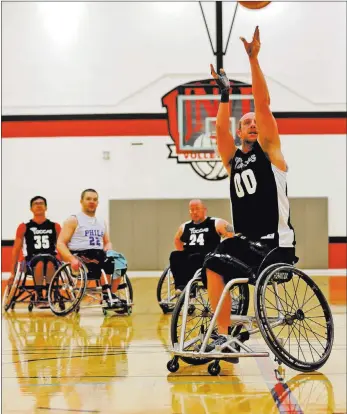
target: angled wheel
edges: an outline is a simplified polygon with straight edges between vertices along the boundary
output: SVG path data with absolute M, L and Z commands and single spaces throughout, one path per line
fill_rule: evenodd
M 126 273 L 123 277 L 122 283 L 118 286 L 117 295 L 121 300 L 125 301 L 128 305 L 133 303 L 133 290 L 131 282 Z
M 256 284 L 254 300 L 255 312 L 259 328 L 267 344 L 277 358 L 290 368 L 304 372 L 316 370 L 323 366 L 329 357 L 332 349 L 334 334 L 334 328 L 332 316 L 329 306 L 322 292 L 313 280 L 303 272 L 290 265 L 278 264 L 265 269 Z
M 18 263 L 13 283 L 11 287 L 11 289 L 7 284 L 3 297 L 3 307 L 4 311 L 8 311 L 9 308 L 13 309 L 15 305 L 16 300 L 21 296 L 20 286 L 23 278 L 24 278 L 24 272 L 21 263 Z
M 158 282 L 157 289 L 157 300 L 164 314 L 167 313 L 172 312 L 177 301 L 177 296 L 175 290 L 174 280 L 171 273 L 169 265 L 163 272 Z
M 48 299 L 50 308 L 55 315 L 60 316 L 64 316 L 74 311 L 79 305 L 85 293 L 87 284 L 87 273 L 84 267 L 81 267 L 78 274 L 74 274 L 71 269 L 70 264 L 66 263 L 59 268 L 54 275 L 49 286 L 48 293 Z

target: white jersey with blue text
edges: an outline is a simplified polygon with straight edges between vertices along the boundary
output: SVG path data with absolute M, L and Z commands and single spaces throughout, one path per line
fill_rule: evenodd
M 76 229 L 69 243 L 68 244 L 68 248 L 73 251 L 87 250 L 92 249 L 101 250 L 104 246 L 104 236 L 106 229 L 105 222 L 97 217 L 91 217 L 87 215 L 82 212 L 81 212 L 76 215 L 75 216 L 78 222 Z

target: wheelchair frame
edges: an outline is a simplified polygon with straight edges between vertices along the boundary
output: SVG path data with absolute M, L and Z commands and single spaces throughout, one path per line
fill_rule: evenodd
M 53 277 L 49 287 L 48 294 L 49 305 L 53 313 L 59 316 L 65 316 L 72 312 L 78 313 L 82 308 L 102 308 L 103 313 L 106 317 L 109 311 L 119 314 L 124 314 L 131 315 L 133 304 L 133 289 L 129 278 L 126 273 L 120 277 L 123 282 L 118 285 L 117 292 L 123 289 L 126 289 L 126 298 L 123 308 L 113 308 L 109 306 L 116 302 L 112 297 L 110 285 L 109 286 L 105 271 L 101 269 L 101 277 L 105 283 L 109 302 L 109 304 L 104 300 L 102 287 L 100 284 L 100 279 L 88 279 L 88 269 L 83 261 L 80 258 L 81 266 L 79 272 L 80 279 L 83 285 L 80 289 L 80 293 L 77 298 L 75 296 L 73 292 L 74 287 L 72 287 L 70 282 L 76 279 L 71 270 L 69 263 L 64 263 L 56 272 Z M 54 286 L 55 280 L 64 269 L 66 269 L 66 273 L 63 277 L 63 290 L 69 290 L 69 294 L 75 302 L 69 310 L 61 309 L 60 313 L 54 308 L 55 302 L 52 304 L 52 295 L 57 288 Z M 82 305 L 82 301 L 86 296 L 100 303 L 96 304 Z M 97 286 L 95 287 L 88 287 L 88 282 L 95 281 Z
M 186 333 L 187 321 L 189 307 L 190 287 L 197 281 L 201 280 L 199 269 L 189 282 L 184 293 L 184 303 L 182 311 L 182 324 L 180 330 L 179 342 L 174 343 L 172 351 L 173 357 L 166 366 L 170 372 L 175 372 L 179 369 L 178 358 L 184 358 L 212 361 L 208 367 L 208 372 L 212 375 L 218 375 L 221 369 L 219 364 L 221 359 L 232 362 L 237 358 L 252 357 L 269 357 L 269 352 L 261 351 L 244 344 L 243 340 L 256 333 L 261 332 L 264 340 L 275 355 L 275 360 L 280 364 L 284 363 L 290 367 L 298 370 L 298 363 L 288 363 L 288 358 L 282 358 L 283 345 L 283 338 L 278 338 L 282 351 L 275 349 L 266 332 L 269 327 L 265 327 L 259 315 L 257 299 L 261 289 L 260 283 L 264 277 L 268 281 L 279 272 L 284 270 L 295 274 L 308 276 L 291 265 L 284 263 L 276 263 L 263 268 L 258 277 L 254 293 L 254 302 L 255 316 L 231 314 L 229 332 L 226 342 L 210 351 L 206 352 L 207 345 L 216 326 L 216 322 L 224 300 L 230 289 L 235 285 L 249 284 L 249 278 L 239 278 L 230 280 L 224 288 L 206 333 L 202 331 L 195 337 L 184 343 Z M 301 364 L 300 370 L 305 372 L 314 370 L 309 365 L 323 366 L 330 354 L 333 340 L 333 322 L 330 309 L 323 295 L 315 284 L 311 281 L 315 293 L 324 311 L 324 317 L 328 318 L 327 327 L 327 345 L 324 354 L 320 361 L 309 364 Z M 277 316 L 266 316 L 270 329 L 283 325 L 289 324 L 279 296 L 277 280 L 271 282 L 275 295 L 277 310 Z M 242 325 L 246 330 L 246 337 L 242 338 L 242 334 L 237 336 L 230 335 L 231 328 Z M 201 345 L 198 351 L 194 350 L 189 351 L 185 349 L 200 341 Z M 296 315 L 291 317 L 299 319 Z
M 30 313 L 35 306 L 39 309 L 49 309 L 48 300 L 40 301 L 35 300 L 35 295 L 37 291 L 37 286 L 35 280 L 34 271 L 36 264 L 32 267 L 31 266 L 27 267 L 25 260 L 17 263 L 15 275 L 11 289 L 7 284 L 3 297 L 3 308 L 5 312 L 10 309 L 14 309 L 17 303 L 28 303 L 28 309 Z M 42 260 L 36 259 L 36 261 L 45 263 L 48 261 L 52 263 L 55 262 L 55 265 L 59 265 L 60 261 L 50 254 L 41 253 L 34 257 L 38 258 L 42 258 Z M 33 283 L 32 285 L 25 285 L 27 278 L 32 279 Z M 44 272 L 43 281 L 47 282 L 46 274 Z M 48 284 L 46 283 L 46 289 L 48 293 Z M 40 304 L 47 305 L 45 306 L 37 306 Z M 7 302 L 10 297 L 10 303 Z M 30 301 L 26 300 L 30 298 Z

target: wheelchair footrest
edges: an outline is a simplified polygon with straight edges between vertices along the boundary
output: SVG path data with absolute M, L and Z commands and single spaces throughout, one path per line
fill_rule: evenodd
M 172 354 L 175 356 L 184 357 L 188 357 L 196 359 L 204 359 L 208 358 L 212 360 L 213 359 L 221 359 L 234 358 L 255 357 L 269 357 L 269 352 L 227 352 L 229 353 L 218 351 L 205 352 L 183 351 L 174 351 L 173 349 Z

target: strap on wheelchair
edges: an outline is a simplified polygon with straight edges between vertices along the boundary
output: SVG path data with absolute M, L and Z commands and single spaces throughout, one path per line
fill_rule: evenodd
M 114 269 L 112 277 L 113 281 L 121 277 L 124 273 L 124 272 L 127 268 L 127 261 L 124 256 L 124 255 L 116 251 L 112 250 L 108 250 L 106 253 L 107 258 L 109 258 L 113 261 L 114 265 Z

